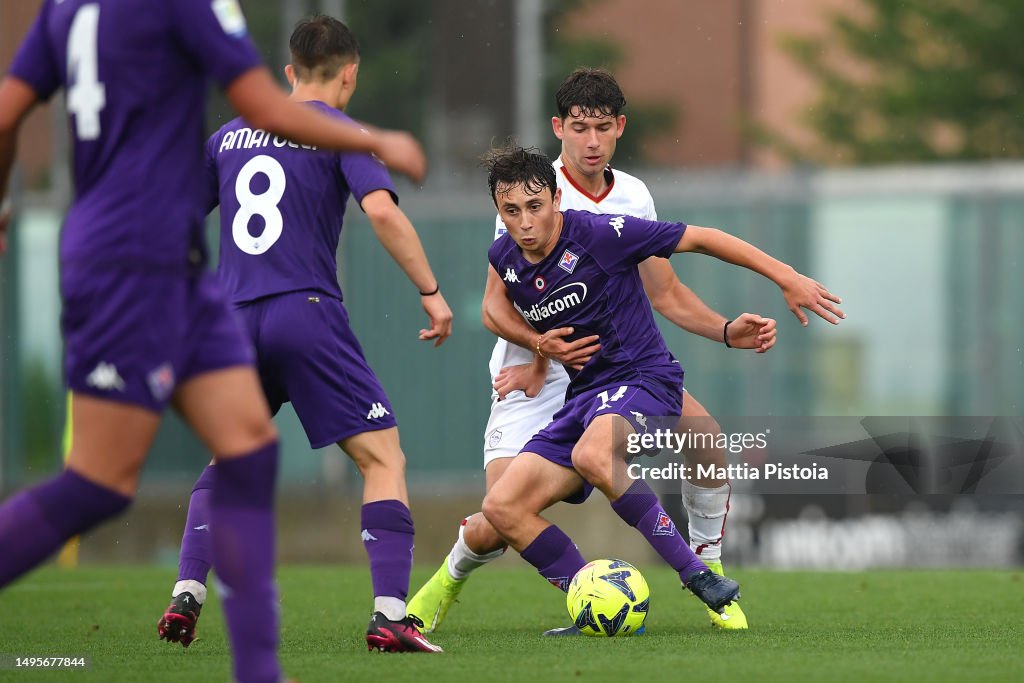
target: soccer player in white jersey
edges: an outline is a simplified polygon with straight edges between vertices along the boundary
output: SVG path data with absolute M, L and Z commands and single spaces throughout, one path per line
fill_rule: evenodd
M 529 439 L 542 429 L 563 404 L 569 379 L 561 364 L 579 368 L 601 347 L 595 335 L 568 343 L 562 339 L 572 331 L 566 327 L 539 336 L 508 303 L 503 291 L 489 292 L 484 301 L 484 322 L 499 338 L 489 364 L 495 390 L 484 442 L 486 485 L 488 492 Z M 554 133 L 562 142 L 561 156 L 554 162 L 562 209 L 573 209 L 605 214 L 621 214 L 655 221 L 657 216 L 651 195 L 643 181 L 608 166 L 625 126 L 625 99 L 615 79 L 605 71 L 579 68 L 567 77 L 556 94 L 557 115 L 551 119 Z M 693 292 L 680 282 L 666 259 L 650 258 L 639 267 L 647 295 L 656 311 L 678 327 L 718 342 L 763 353 L 775 344 L 775 321 L 746 313 L 731 322 L 705 305 Z M 504 553 L 505 542 L 479 512 L 463 521 L 459 536 L 443 565 L 409 602 L 408 612 L 423 620 L 428 631 L 438 628 L 470 572 Z M 688 514 L 691 549 L 716 573 L 722 574 L 721 547 L 730 489 L 718 481 L 683 481 L 683 502 Z M 683 402 L 682 429 L 706 432 L 719 427 L 699 402 L 687 393 Z M 728 629 L 746 629 L 748 621 L 738 603 L 732 602 L 722 614 L 708 610 L 713 625 Z M 813 302 L 802 300 L 796 292 L 784 292 L 789 307 L 805 325 L 802 305 L 834 323 L 836 317 Z M 724 450 L 712 448 L 685 452 L 688 464 L 726 465 Z M 547 632 L 551 635 L 574 635 L 579 631 L 572 627 Z M 496 239 L 506 231 L 499 217 L 496 222 Z M 519 275 L 511 272 L 498 274 L 506 281 Z M 522 340 L 522 346 L 508 343 L 505 338 Z

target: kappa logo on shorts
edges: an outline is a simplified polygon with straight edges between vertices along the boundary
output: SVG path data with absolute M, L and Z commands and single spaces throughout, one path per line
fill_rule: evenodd
M 147 379 L 147 383 L 154 398 L 159 401 L 165 400 L 172 394 L 175 387 L 175 378 L 172 366 L 168 363 L 165 363 L 148 374 Z
M 634 417 L 636 423 L 646 431 L 647 429 L 646 416 L 636 411 L 629 411 Z
M 658 518 L 652 533 L 653 535 L 670 536 L 675 535 L 676 531 L 674 524 L 669 516 L 663 512 L 659 512 Z
M 110 363 L 100 362 L 96 367 L 86 378 L 86 384 L 95 388 L 106 391 L 110 391 L 115 390 L 123 392 L 125 389 L 125 384 L 114 365 Z
M 366 418 L 367 420 L 378 419 L 390 414 L 390 412 L 379 402 L 372 404 Z
M 494 428 L 488 437 L 488 446 L 491 448 L 495 448 L 501 440 L 503 433 L 499 430 Z

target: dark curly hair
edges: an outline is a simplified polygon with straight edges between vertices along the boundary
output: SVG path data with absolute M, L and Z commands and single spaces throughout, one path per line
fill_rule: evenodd
M 570 115 L 588 117 L 612 116 L 617 117 L 625 107 L 626 100 L 615 78 L 605 70 L 593 68 L 577 68 L 565 79 L 556 92 L 555 100 L 558 116 L 563 120 Z
M 492 199 L 497 206 L 497 191 L 499 185 L 509 188 L 522 185 L 527 192 L 534 194 L 540 193 L 546 186 L 549 190 L 553 199 L 557 189 L 557 184 L 552 161 L 536 148 L 524 148 L 509 140 L 503 147 L 493 149 L 483 158 L 483 164 L 488 172 L 488 185 Z

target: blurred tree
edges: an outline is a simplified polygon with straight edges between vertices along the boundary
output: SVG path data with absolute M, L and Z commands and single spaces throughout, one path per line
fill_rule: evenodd
M 367 120 L 377 126 L 408 129 L 422 138 L 426 127 L 429 80 L 427 70 L 429 62 L 425 58 L 431 27 L 428 3 L 410 3 L 405 0 L 347 0 L 343 19 L 356 35 L 362 55 L 358 90 L 348 111 L 354 118 Z M 281 1 L 241 0 L 251 36 L 271 71 L 283 87 L 287 87 L 282 70 L 286 62 L 288 30 L 282 29 L 282 22 L 288 20 L 288 9 Z M 236 115 L 218 88 L 214 90 L 209 106 L 208 127 L 212 132 Z M 304 18 L 314 11 L 319 3 L 304 0 L 297 15 Z
M 506 100 L 511 95 L 499 82 L 485 81 L 468 75 L 506 63 L 509 56 L 492 52 L 511 49 L 503 41 L 510 29 L 508 10 L 491 2 L 470 5 L 454 0 L 431 3 L 411 3 L 406 0 L 345 0 L 345 20 L 359 40 L 362 55 L 359 88 L 347 113 L 380 126 L 405 129 L 426 140 L 432 105 L 446 107 L 444 119 L 455 117 L 460 136 L 441 136 L 457 147 L 469 145 L 473 152 L 453 150 L 448 153 L 475 169 L 478 152 L 486 146 L 488 136 L 501 137 L 511 130 L 511 111 Z M 576 66 L 601 66 L 613 72 L 626 61 L 620 47 L 612 41 L 584 36 L 571 37 L 566 29 L 571 13 L 598 8 L 603 0 L 563 0 L 545 3 L 546 52 L 545 113 L 554 111 L 553 96 L 562 79 Z M 285 50 L 281 23 L 287 13 L 282 3 L 262 0 L 241 0 L 251 35 L 274 74 L 284 84 L 281 72 Z M 642 162 L 644 141 L 675 125 L 677 113 L 665 103 L 632 101 L 627 92 L 629 133 L 621 139 L 616 157 L 622 162 Z M 211 98 L 208 128 L 213 131 L 235 115 L 219 90 Z M 483 136 L 467 133 L 461 123 L 462 109 L 477 110 L 490 122 Z M 309 0 L 302 0 L 303 15 L 318 4 Z M 463 29 L 466 23 L 476 22 L 473 34 Z M 558 146 L 552 142 L 546 151 L 557 153 Z M 462 93 L 447 92 L 453 86 L 464 89 Z M 467 64 L 466 54 L 474 54 Z
M 378 126 L 409 130 L 422 139 L 425 134 L 430 83 L 427 54 L 432 26 L 429 3 L 411 3 L 406 0 L 346 0 L 344 21 L 352 30 L 360 43 L 361 59 L 358 89 L 348 110 L 353 117 L 366 120 Z
M 812 147 L 796 145 L 777 133 L 767 132 L 763 139 L 793 158 L 829 163 L 883 163 L 908 161 L 969 160 L 1020 157 L 1024 152 L 1024 53 L 1020 46 L 1018 32 L 1024 23 L 1024 3 L 1017 0 L 861 0 L 861 6 L 831 13 L 828 33 L 819 37 L 789 36 L 782 46 L 818 83 L 822 93 L 804 118 L 821 141 Z
M 609 39 L 572 35 L 567 29 L 572 15 L 580 12 L 599 11 L 603 0 L 565 0 L 555 3 L 547 3 L 547 14 L 545 18 L 548 55 L 545 81 L 544 100 L 551 115 L 555 114 L 554 95 L 564 78 L 576 67 L 601 67 L 614 74 L 626 61 L 626 55 L 618 44 Z M 626 99 L 627 131 L 618 142 L 616 152 L 616 165 L 633 165 L 651 162 L 644 155 L 645 142 L 676 126 L 678 112 L 674 106 L 663 102 L 636 101 L 624 87 Z M 558 141 L 552 137 L 544 150 L 553 156 L 559 153 Z

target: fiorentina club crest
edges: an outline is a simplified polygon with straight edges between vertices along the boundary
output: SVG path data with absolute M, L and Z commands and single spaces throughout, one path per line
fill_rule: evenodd
M 568 250 L 565 250 L 560 260 L 559 265 L 560 268 L 571 274 L 579 261 L 579 257 L 575 254 Z
M 175 386 L 175 378 L 173 368 L 169 363 L 165 363 L 149 373 L 147 377 L 147 383 L 154 398 L 158 401 L 164 401 L 173 393 Z
M 654 528 L 651 533 L 655 535 L 672 536 L 677 532 L 671 519 L 666 513 L 660 512 Z

